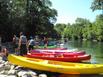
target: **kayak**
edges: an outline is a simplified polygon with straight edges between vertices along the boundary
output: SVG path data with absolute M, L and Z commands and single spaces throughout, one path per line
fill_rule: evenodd
M 56 48 L 58 46 L 54 45 L 49 45 L 51 46 L 47 46 L 47 48 Z M 46 47 L 44 46 L 37 46 L 39 47 L 34 46 L 34 49 L 41 48 L 39 49 L 44 48 Z
M 53 52 L 45 51 L 45 52 L 34 50 L 36 51 L 32 51 L 29 53 L 33 54 L 37 55 L 35 54 L 40 55 L 38 54 L 45 55 L 50 55 L 48 54 L 57 55 L 61 55 L 61 54 L 65 56 L 69 56 L 72 55 L 77 56 L 78 55 L 82 55 L 86 54 L 85 51 L 81 51 L 73 52 Z
M 59 61 L 45 60 L 41 59 L 29 58 L 20 56 L 12 55 L 14 54 L 9 54 L 8 59 L 8 61 L 16 65 L 19 65 L 20 66 L 29 68 L 39 70 L 53 72 L 57 73 L 70 74 L 98 74 L 103 73 L 103 64 L 91 64 L 77 63 L 63 62 Z
M 62 61 L 67 62 L 80 62 L 90 60 L 91 56 L 92 55 L 86 55 L 88 54 L 82 55 L 70 55 L 66 56 L 68 55 L 58 54 L 35 54 L 27 53 L 29 54 L 25 55 L 26 57 L 33 58 L 43 59 L 50 60 Z
M 64 49 L 60 48 L 62 49 L 35 49 L 30 51 L 40 51 L 44 52 L 42 51 L 51 52 L 59 52 L 57 53 L 62 52 L 67 52 L 78 51 L 77 49 Z
M 57 47 L 55 48 L 39 48 L 41 49 L 37 48 L 35 49 L 37 50 L 67 50 L 67 48 L 63 48 Z

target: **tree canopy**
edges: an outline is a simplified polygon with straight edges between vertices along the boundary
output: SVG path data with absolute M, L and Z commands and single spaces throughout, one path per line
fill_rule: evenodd
M 0 35 L 1 33 L 4 37 L 8 36 L 7 37 L 9 36 L 12 37 L 13 34 L 16 34 L 20 32 L 21 31 L 22 31 L 29 35 L 38 35 L 45 34 L 50 35 L 54 32 L 57 32 L 55 31 L 54 30 L 54 23 L 56 22 L 57 12 L 54 8 L 51 8 L 52 4 L 50 0 L 3 0 L 1 1 L 0 2 Z M 7 33 L 8 32 L 10 33 Z
M 95 22 L 91 22 L 87 19 L 82 18 L 78 18 L 74 21 L 76 22 L 72 24 L 57 24 L 56 23 L 55 28 L 57 31 L 59 33 L 63 36 L 69 39 L 79 39 L 84 40 L 82 39 L 91 40 L 103 41 L 103 15 L 97 15 Z
M 98 10 L 102 10 L 103 11 L 103 0 L 93 0 L 92 5 L 91 3 L 91 7 L 92 11 Z M 103 13 L 103 12 L 102 12 L 102 13 Z

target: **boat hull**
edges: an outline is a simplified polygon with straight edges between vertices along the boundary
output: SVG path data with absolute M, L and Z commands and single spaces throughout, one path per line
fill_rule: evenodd
M 40 48 L 41 50 L 43 48 L 44 50 L 45 46 L 37 46 L 39 47 L 34 46 L 34 49 Z M 52 46 L 51 44 L 51 46 L 47 46 L 47 48 L 56 48 L 58 46 L 54 45 Z
M 69 56 L 74 55 L 75 56 L 82 55 L 86 54 L 85 51 L 79 51 L 71 52 L 67 52 L 64 50 L 60 50 L 63 52 L 59 52 L 58 50 L 58 52 L 54 50 L 54 52 L 51 52 L 47 50 L 46 51 L 34 50 L 29 53 L 34 54 L 39 54 L 43 55 L 41 54 L 47 55 L 48 54 L 61 55 L 62 54 L 64 56 Z
M 50 60 L 62 61 L 67 62 L 81 62 L 86 60 L 90 60 L 91 56 L 92 55 L 69 55 L 67 56 L 66 54 L 66 56 L 62 54 L 34 54 L 28 53 L 26 56 L 26 57 L 35 58 L 43 59 Z
M 30 58 L 20 56 L 12 55 L 12 54 L 8 56 L 8 61 L 16 65 L 18 65 L 24 67 L 30 68 L 33 69 L 46 71 L 53 72 L 61 73 L 68 74 L 96 74 L 103 73 L 103 64 L 90 64 L 76 63 L 62 62 L 59 61 L 45 60 L 40 59 Z

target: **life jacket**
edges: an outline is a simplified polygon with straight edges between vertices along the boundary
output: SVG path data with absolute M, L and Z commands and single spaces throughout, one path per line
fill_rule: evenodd
M 21 44 L 26 44 L 27 40 L 26 36 L 23 35 L 19 38 L 21 38 Z

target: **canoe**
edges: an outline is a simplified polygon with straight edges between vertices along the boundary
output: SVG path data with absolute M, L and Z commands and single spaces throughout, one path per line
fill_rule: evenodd
M 53 52 L 45 51 L 45 52 L 34 50 L 36 51 L 31 51 L 30 53 L 32 54 L 36 54 L 40 55 L 38 54 L 45 55 L 50 55 L 48 54 L 57 55 L 61 55 L 61 54 L 65 56 L 69 56 L 74 55 L 72 56 L 82 55 L 86 54 L 85 51 L 81 51 L 73 52 Z
M 80 62 L 90 60 L 91 56 L 92 55 L 86 55 L 88 54 L 82 55 L 71 55 L 67 56 L 66 54 L 66 56 L 61 54 L 35 54 L 27 53 L 29 54 L 25 55 L 26 57 L 33 58 L 43 59 L 50 60 L 62 61 L 67 62 Z
M 41 49 L 37 48 L 35 49 L 42 50 L 67 50 L 67 48 L 55 47 L 57 48 L 39 48 Z
M 39 47 L 34 46 L 34 49 L 41 48 L 39 49 L 44 48 L 46 47 L 44 46 L 37 46 Z M 47 48 L 56 48 L 58 46 L 54 45 L 50 45 L 52 46 L 47 46 Z
M 44 52 L 42 51 L 51 52 L 59 52 L 57 53 L 62 52 L 67 52 L 78 51 L 77 49 L 65 49 L 61 48 L 57 49 L 56 48 L 52 49 L 34 49 L 30 51 L 37 51 Z
M 39 70 L 53 72 L 67 74 L 98 74 L 103 73 L 103 64 L 89 64 L 77 63 L 63 62 L 58 61 L 46 60 L 41 59 L 29 58 L 20 56 L 12 55 L 14 54 L 9 54 L 8 59 L 8 61 L 16 65 L 19 65 L 20 66 L 29 68 Z

